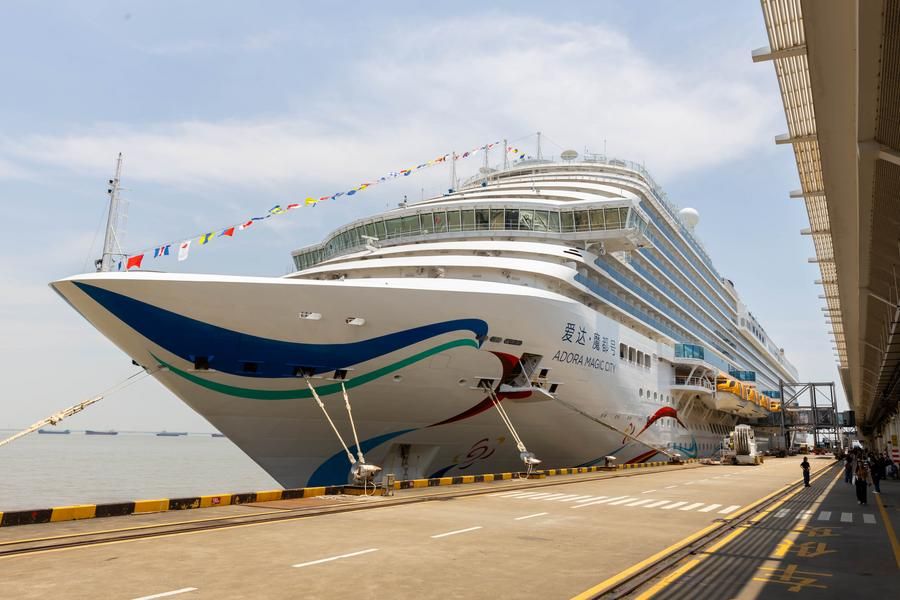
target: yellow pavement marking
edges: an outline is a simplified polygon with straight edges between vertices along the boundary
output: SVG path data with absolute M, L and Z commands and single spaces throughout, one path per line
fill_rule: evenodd
M 741 509 L 722 519 L 723 522 L 712 524 L 645 559 L 571 598 L 571 600 L 587 600 L 627 579 L 647 566 L 684 547 L 712 531 L 725 526 L 739 516 L 744 514 L 778 494 L 784 492 L 784 488 L 802 483 L 802 477 L 785 486 L 747 505 Z M 677 579 L 676 574 L 680 575 L 688 571 L 703 559 L 694 559 L 663 580 L 669 583 Z M 812 480 L 816 480 L 827 472 L 827 465 L 818 471 Z M 801 487 L 782 500 L 779 505 L 794 495 L 805 489 Z M 733 539 L 730 534 L 725 539 Z M 743 532 L 744 528 L 736 531 Z
M 900 569 L 900 543 L 894 530 L 888 514 L 882 502 L 880 495 L 876 495 L 876 499 L 882 518 L 883 523 L 887 533 L 893 552 L 898 569 Z

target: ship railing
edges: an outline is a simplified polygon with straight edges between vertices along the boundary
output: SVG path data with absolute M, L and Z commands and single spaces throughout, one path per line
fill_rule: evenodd
M 701 387 L 713 392 L 715 387 L 709 379 L 701 377 L 675 376 L 674 384 L 680 386 L 686 386 Z

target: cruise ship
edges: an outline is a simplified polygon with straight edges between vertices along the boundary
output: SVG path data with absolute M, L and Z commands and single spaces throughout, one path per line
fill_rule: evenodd
M 797 381 L 797 371 L 742 301 L 731 281 L 719 274 L 695 234 L 698 212 L 674 207 L 641 164 L 567 150 L 560 159 L 526 159 L 482 172 L 443 194 L 347 224 L 317 244 L 293 251 L 294 273 L 281 277 L 226 276 L 138 271 L 79 275 L 50 284 L 89 322 L 286 487 L 347 484 L 354 464 L 374 464 L 401 480 L 519 470 L 538 461 L 546 468 L 596 465 L 611 457 L 631 463 L 669 457 L 700 458 L 718 453 L 724 436 L 739 422 L 757 426 L 758 440 L 774 438 L 781 387 Z

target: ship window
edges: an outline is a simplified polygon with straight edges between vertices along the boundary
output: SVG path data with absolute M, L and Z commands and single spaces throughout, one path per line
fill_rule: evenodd
M 489 339 L 490 342 L 494 343 L 498 343 L 502 342 L 502 337 L 496 336 L 491 336 Z
M 545 368 L 540 370 L 539 377 L 541 379 L 545 379 L 548 375 L 549 371 L 550 370 Z
M 385 220 L 386 231 L 387 235 L 386 237 L 390 239 L 396 237 L 400 234 L 400 228 L 401 226 L 399 217 L 393 219 Z
M 460 214 L 458 210 L 451 210 L 446 212 L 448 227 L 448 231 L 461 231 L 461 219 Z
M 247 361 L 242 363 L 242 371 L 245 373 L 249 373 L 256 374 L 259 370 L 259 362 Z
M 555 232 L 560 232 L 560 214 L 556 211 L 551 211 L 549 214 L 549 230 Z
M 519 230 L 533 230 L 534 211 L 532 210 L 520 210 L 519 215 Z
M 649 355 L 645 355 L 644 359 L 645 361 L 645 367 L 649 369 L 651 365 L 650 361 L 650 357 Z
M 506 338 L 505 340 L 504 338 L 504 343 L 510 345 L 519 346 L 523 344 L 523 341 L 518 339 Z
M 548 211 L 536 210 L 534 214 L 534 231 L 548 231 L 548 222 L 549 218 L 548 215 Z
M 653 396 L 654 400 L 657 400 L 658 398 L 658 392 L 654 392 Z
M 576 231 L 581 232 L 590 230 L 588 211 L 582 210 L 578 210 L 580 211 L 575 211 L 574 216 L 575 227 Z
M 643 365 L 644 359 L 643 361 L 644 356 L 642 351 L 637 351 L 637 363 L 639 366 L 643 366 Z
M 630 347 L 628 349 L 628 360 L 633 363 L 635 360 L 635 349 Z
M 606 222 L 606 229 L 617 229 L 623 225 L 619 220 L 619 208 L 607 208 L 605 212 Z
M 601 209 L 590 210 L 590 215 L 591 229 L 595 231 L 598 230 L 603 230 L 605 227 L 605 220 L 603 215 L 604 211 Z
M 439 232 L 447 232 L 447 220 L 446 213 L 442 211 L 433 213 L 434 225 L 434 231 Z
M 639 390 L 639 397 L 643 397 L 643 390 L 641 387 Z
M 619 347 L 619 351 L 620 359 L 625 359 L 626 357 L 626 348 L 625 344 L 620 343 Z
M 556 393 L 557 390 L 559 385 L 558 383 L 554 383 L 550 385 L 549 390 L 548 390 L 550 394 Z
M 410 215 L 402 218 L 401 228 L 402 234 L 415 234 L 419 233 L 420 228 L 419 217 L 418 215 Z
M 484 230 L 489 229 L 489 209 L 475 209 L 475 221 L 476 229 L 480 230 Z
M 471 231 L 475 229 L 475 215 L 473 210 L 461 210 L 462 224 L 462 231 Z
M 194 370 L 207 370 L 210 368 L 209 363 L 209 356 L 198 356 L 194 358 Z
M 567 233 L 575 231 L 574 224 L 574 219 L 572 211 L 565 211 L 560 214 L 561 220 L 561 233 Z
M 420 215 L 421 222 L 421 226 L 423 230 L 423 233 L 433 232 L 435 229 L 434 214 L 430 213 Z
M 504 210 L 501 208 L 490 208 L 490 229 L 495 230 L 500 230 L 504 229 L 505 224 L 504 217 Z
M 380 219 L 374 222 L 376 229 L 376 236 L 380 239 L 384 239 L 387 237 L 385 225 L 383 220 Z
M 518 225 L 519 213 L 518 209 L 506 209 L 505 214 L 505 229 L 510 230 L 518 230 Z

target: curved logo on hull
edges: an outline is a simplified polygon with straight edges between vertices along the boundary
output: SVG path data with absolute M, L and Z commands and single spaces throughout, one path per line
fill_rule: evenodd
M 207 357 L 211 368 L 224 373 L 248 377 L 275 378 L 295 378 L 295 368 L 300 367 L 311 369 L 316 373 L 328 372 L 364 362 L 445 333 L 470 330 L 477 340 L 483 339 L 488 330 L 487 323 L 480 319 L 459 319 L 430 324 L 356 342 L 339 344 L 311 344 L 269 339 L 227 329 L 172 312 L 115 292 L 78 282 L 72 282 L 83 292 L 138 333 L 158 346 L 192 364 L 197 356 Z M 248 373 L 243 368 L 247 361 L 255 363 L 256 372 Z

